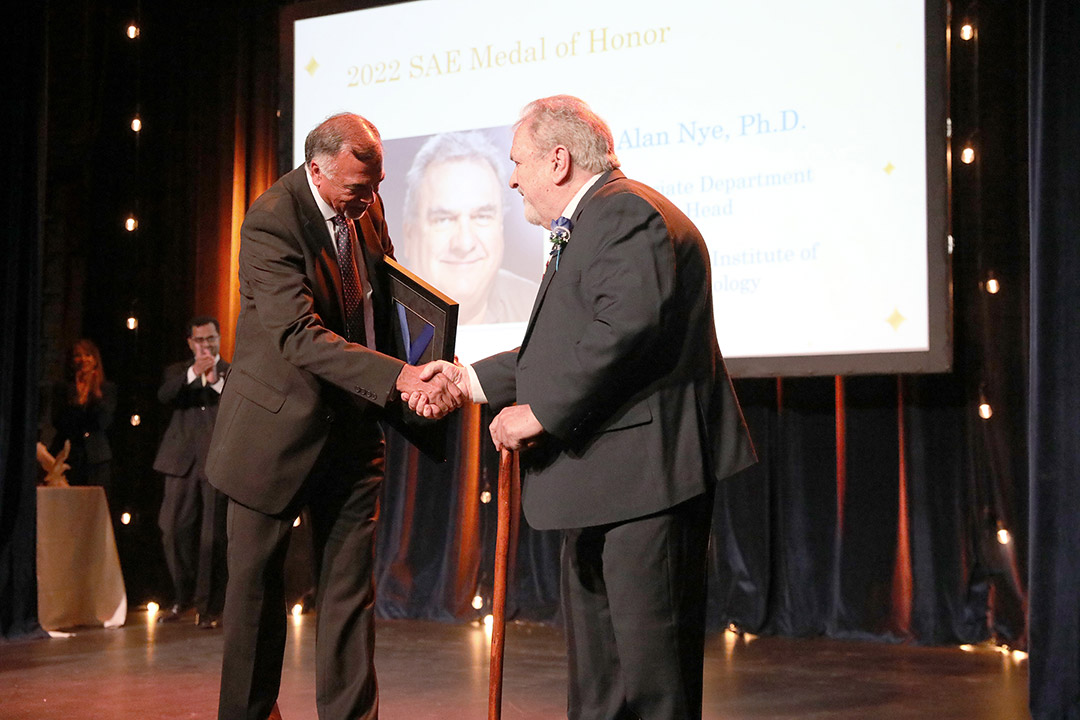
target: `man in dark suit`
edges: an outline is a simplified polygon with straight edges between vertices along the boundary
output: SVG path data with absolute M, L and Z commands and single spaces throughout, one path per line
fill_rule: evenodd
M 420 370 L 384 353 L 394 348 L 384 257 L 393 253 L 377 189 L 383 177 L 381 140 L 375 127 L 359 115 L 343 114 L 329 118 L 309 133 L 305 145 L 305 164 L 282 177 L 253 203 L 243 222 L 239 255 L 240 312 L 232 368 L 225 385 L 207 465 L 209 481 L 229 496 L 229 580 L 224 617 L 224 652 L 219 710 L 220 720 L 262 720 L 272 713 L 279 688 L 286 633 L 283 565 L 290 527 L 302 507 L 309 508 L 315 547 L 318 606 L 316 660 L 317 707 L 322 720 L 377 718 L 378 700 L 373 662 L 374 620 L 373 552 L 380 482 L 383 476 L 383 437 L 377 421 L 408 409 L 398 394 L 420 391 L 433 401 L 437 417 L 462 403 L 460 391 L 442 378 L 421 382 Z
M 610 129 L 580 99 L 558 95 L 528 104 L 516 129 L 510 155 L 515 167 L 509 183 L 523 195 L 527 220 L 543 226 L 564 217 L 567 233 L 552 232 L 556 242 L 520 348 L 484 360 L 457 375 L 462 387 L 501 410 L 489 428 L 497 448 L 522 449 L 523 507 L 529 523 L 539 529 L 562 528 L 562 591 L 569 660 L 568 716 L 573 719 L 606 720 L 629 718 L 682 720 L 701 717 L 707 550 L 715 483 L 754 463 L 755 455 L 715 337 L 708 250 L 693 223 L 665 197 L 619 172 Z
M 196 622 L 203 628 L 217 628 L 223 610 L 226 578 L 225 558 L 226 532 L 225 524 L 226 498 L 205 480 L 205 462 L 226 372 L 230 365 L 220 357 L 220 332 L 217 318 L 195 317 L 188 324 L 187 343 L 193 359 L 169 365 L 158 393 L 159 401 L 171 408 L 172 413 L 153 465 L 154 470 L 165 475 L 164 493 L 158 519 L 166 561 L 175 592 L 173 605 L 157 617 L 160 623 L 179 620 L 194 604 L 198 612 Z

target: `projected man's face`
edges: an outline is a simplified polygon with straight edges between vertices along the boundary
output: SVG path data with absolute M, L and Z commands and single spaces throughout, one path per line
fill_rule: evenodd
M 416 219 L 406 227 L 411 256 L 419 274 L 459 302 L 462 323 L 480 321 L 486 308 L 487 300 L 503 258 L 503 212 L 499 181 L 493 168 L 485 160 L 469 158 L 436 163 L 427 167 L 418 194 Z
M 514 167 L 509 183 L 511 188 L 516 190 L 522 195 L 524 202 L 524 215 L 528 222 L 545 227 L 561 212 L 562 207 L 552 208 L 556 201 L 553 197 L 555 188 L 551 181 L 551 163 L 547 153 L 539 153 L 533 141 L 532 134 L 522 125 L 515 131 L 510 154 Z
M 341 150 L 337 156 L 328 161 L 324 158 L 314 158 L 310 165 L 312 179 L 322 199 L 338 213 L 352 219 L 360 218 L 374 201 L 375 196 L 384 177 L 382 165 L 381 150 L 377 159 L 371 162 L 364 162 L 356 158 L 352 151 L 346 147 Z

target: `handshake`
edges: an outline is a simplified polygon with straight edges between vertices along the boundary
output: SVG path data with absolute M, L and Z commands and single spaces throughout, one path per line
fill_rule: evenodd
M 441 360 L 437 360 L 420 367 L 405 365 L 398 378 L 396 387 L 401 393 L 401 400 L 407 403 L 412 411 L 425 418 L 439 419 L 458 408 L 467 400 L 473 400 L 468 371 L 463 366 Z M 532 447 L 540 441 L 546 431 L 527 403 L 503 408 L 489 425 L 489 433 L 497 450 L 519 450 Z
M 401 393 L 401 400 L 409 405 L 410 409 L 420 416 L 432 419 L 439 419 L 462 406 L 466 400 L 472 400 L 468 375 L 464 367 L 442 360 L 437 360 L 422 366 L 404 365 L 394 387 Z

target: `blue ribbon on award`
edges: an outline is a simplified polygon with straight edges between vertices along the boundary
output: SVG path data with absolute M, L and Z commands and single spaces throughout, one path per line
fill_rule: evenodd
M 397 302 L 397 311 L 402 340 L 406 349 L 407 363 L 411 365 L 416 365 L 433 339 L 435 327 L 429 323 L 425 323 L 415 341 L 412 339 L 408 321 L 408 310 L 402 303 Z

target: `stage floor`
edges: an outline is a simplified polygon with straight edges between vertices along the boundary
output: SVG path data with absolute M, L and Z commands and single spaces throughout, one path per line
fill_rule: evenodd
M 709 637 L 706 656 L 704 717 L 715 720 L 814 718 L 834 720 L 1017 720 L 1027 717 L 1027 662 L 982 646 L 967 652 L 957 648 L 927 648 L 821 639 L 754 638 L 724 633 Z M 222 632 L 183 624 L 148 624 L 146 613 L 130 613 L 127 626 L 119 629 L 79 629 L 73 637 L 0 644 L 0 720 L 69 720 L 127 718 L 142 720 L 215 717 Z M 482 627 L 416 621 L 381 621 L 378 626 L 377 654 L 382 720 L 441 720 L 486 717 L 488 642 Z M 503 718 L 540 720 L 565 717 L 565 657 L 559 630 L 535 625 L 511 625 L 507 631 Z M 291 621 L 279 704 L 284 720 L 315 720 L 313 663 L 314 617 L 309 615 Z

